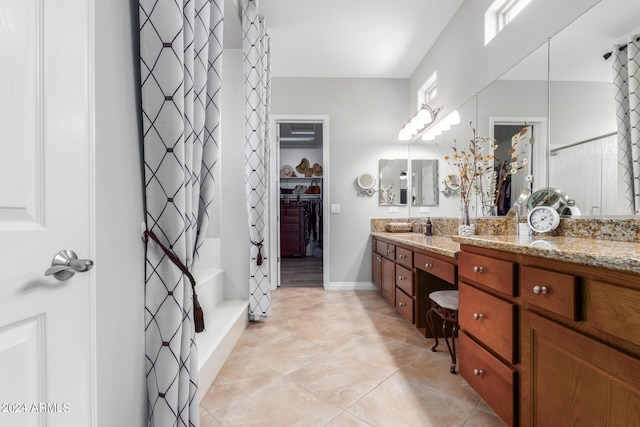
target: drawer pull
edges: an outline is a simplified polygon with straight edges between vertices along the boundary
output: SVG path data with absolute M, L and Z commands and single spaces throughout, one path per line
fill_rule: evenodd
M 391 252 L 392 251 L 388 249 L 387 251 L 387 255 L 389 255 Z
M 402 254 L 399 254 L 398 256 L 399 258 L 403 258 L 406 256 Z
M 473 372 L 474 375 L 477 376 L 482 376 L 484 374 L 483 370 L 479 369 L 474 369 Z
M 484 315 L 483 314 L 475 313 L 473 315 L 473 319 L 476 320 L 480 320 L 484 318 Z
M 403 307 L 401 306 L 406 306 L 406 303 L 402 302 L 400 302 L 399 301 L 398 306 Z
M 405 278 L 406 277 L 400 276 L 398 276 L 398 280 L 404 280 Z
M 548 288 L 544 286 L 534 286 L 533 289 L 533 293 L 537 295 L 541 294 L 546 295 L 548 292 Z
M 481 266 L 474 266 L 473 271 L 477 273 L 482 273 L 483 271 L 483 267 Z
M 425 269 L 426 268 L 428 269 L 433 267 L 433 264 L 429 263 L 426 263 L 425 265 Z

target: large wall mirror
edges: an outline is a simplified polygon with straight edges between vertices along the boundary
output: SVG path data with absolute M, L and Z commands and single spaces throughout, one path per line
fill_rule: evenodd
M 636 0 L 602 0 L 550 40 L 550 141 L 549 178 L 550 186 L 561 189 L 572 199 L 582 215 L 611 215 L 630 214 L 624 194 L 624 181 L 618 165 L 618 144 L 616 114 L 618 107 L 615 100 L 616 88 L 613 82 L 614 73 L 612 69 L 614 58 L 604 59 L 603 54 L 612 51 L 614 44 L 626 44 L 631 37 L 640 34 L 640 2 Z

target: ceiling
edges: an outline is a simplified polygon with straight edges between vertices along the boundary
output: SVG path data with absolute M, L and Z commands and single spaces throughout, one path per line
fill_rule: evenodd
M 409 78 L 464 0 L 258 0 L 259 10 L 265 17 L 271 41 L 271 74 L 275 77 L 393 78 Z M 224 47 L 241 49 L 240 22 L 237 12 L 238 0 L 225 0 L 225 28 Z

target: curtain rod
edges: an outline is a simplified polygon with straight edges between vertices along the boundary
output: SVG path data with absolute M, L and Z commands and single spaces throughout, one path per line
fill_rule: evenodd
M 581 141 L 573 143 L 560 147 L 553 149 L 549 150 L 551 155 L 556 155 L 558 151 L 573 147 L 587 143 L 607 138 L 618 134 L 618 131 L 591 138 Z
M 607 61 L 612 54 L 612 52 L 611 51 L 604 54 L 603 57 Z M 626 44 L 622 45 L 619 49 L 619 51 L 624 51 L 629 43 Z M 640 41 L 640 36 L 638 36 L 635 40 L 636 42 Z

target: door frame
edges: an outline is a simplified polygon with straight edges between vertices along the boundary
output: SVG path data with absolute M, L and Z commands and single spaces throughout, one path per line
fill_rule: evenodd
M 548 158 L 549 150 L 547 149 L 548 145 L 548 130 L 546 117 L 490 117 L 489 136 L 493 141 L 494 137 L 494 127 L 502 125 L 523 125 L 525 124 L 533 126 L 533 132 L 532 136 L 534 142 L 531 149 L 531 158 L 528 160 L 532 162 L 531 169 L 531 173 L 533 177 L 532 187 L 532 191 L 548 186 L 548 163 L 541 160 Z
M 329 115 L 305 115 L 284 114 L 270 116 L 270 138 L 272 142 L 269 163 L 269 181 L 268 185 L 269 215 L 269 253 L 271 254 L 269 264 L 271 290 L 275 290 L 281 282 L 280 243 L 280 214 L 279 210 L 280 202 L 280 155 L 279 124 L 286 122 L 321 123 L 323 127 L 322 154 L 323 169 L 322 190 L 323 228 L 322 233 L 323 249 L 323 288 L 327 289 L 329 285 L 329 251 L 330 245 L 329 232 L 329 222 L 330 218 L 329 211 L 330 178 L 329 151 Z

